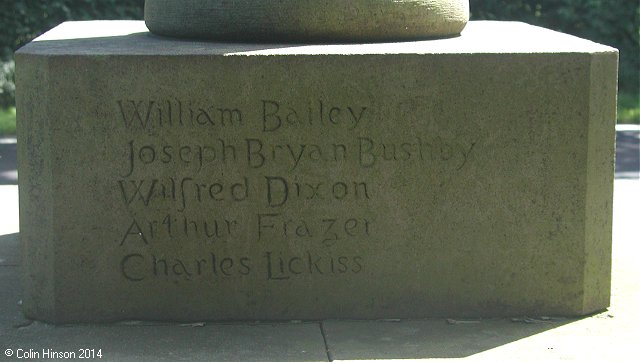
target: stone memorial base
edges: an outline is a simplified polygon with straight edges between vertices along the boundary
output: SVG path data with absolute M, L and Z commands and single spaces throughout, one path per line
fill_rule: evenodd
M 135 319 L 191 321 L 216 320 L 355 319 L 537 315 L 581 315 L 608 308 L 610 292 L 612 200 L 617 53 L 613 48 L 521 23 L 472 21 L 457 38 L 381 44 L 317 45 L 208 43 L 166 39 L 148 34 L 143 22 L 67 22 L 16 52 L 21 237 L 24 262 L 24 311 L 27 317 L 57 323 L 108 321 Z

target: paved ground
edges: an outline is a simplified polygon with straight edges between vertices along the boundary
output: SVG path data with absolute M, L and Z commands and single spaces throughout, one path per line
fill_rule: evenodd
M 96 326 L 90 325 L 56 327 L 23 319 L 19 309 L 20 293 L 19 279 L 18 202 L 15 167 L 15 143 L 0 140 L 0 184 L 0 227 L 0 360 L 17 361 L 19 356 L 38 360 L 53 356 L 52 352 L 73 352 L 79 358 L 82 349 L 101 353 L 103 360 L 134 361 L 178 360 L 193 361 L 203 360 L 226 361 L 317 361 L 414 360 L 527 361 L 633 361 L 638 359 L 640 334 L 640 272 L 637 218 L 640 213 L 640 152 L 638 145 L 640 131 L 618 131 L 618 154 L 614 198 L 614 251 L 612 304 L 610 310 L 584 319 L 497 319 L 473 321 L 457 321 L 440 319 L 392 321 L 332 321 L 279 324 L 192 324 L 188 325 L 135 323 Z
M 620 126 L 617 128 L 616 161 L 616 178 L 623 178 L 638 179 L 640 176 L 640 126 Z
M 4 137 L 0 137 L 0 185 L 10 184 L 17 185 L 16 155 L 16 142 L 15 138 Z

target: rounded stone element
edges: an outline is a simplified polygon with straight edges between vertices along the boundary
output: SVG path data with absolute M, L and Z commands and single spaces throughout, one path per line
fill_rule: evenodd
M 159 35 L 186 38 L 252 42 L 327 42 L 331 41 L 354 42 L 410 40 L 458 35 L 469 20 L 469 0 L 145 0 L 145 22 L 151 32 Z

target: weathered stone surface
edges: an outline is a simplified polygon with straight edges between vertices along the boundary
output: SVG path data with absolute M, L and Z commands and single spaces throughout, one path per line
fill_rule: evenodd
M 142 22 L 65 23 L 17 52 L 20 217 L 25 279 L 24 311 L 29 317 L 57 322 L 133 319 L 180 320 L 378 318 L 442 316 L 581 315 L 608 307 L 610 285 L 612 192 L 617 51 L 606 46 L 521 23 L 471 22 L 459 38 L 408 43 L 292 46 L 239 45 L 162 40 L 148 34 Z
M 469 21 L 469 0 L 463 0 L 300 0 L 239 0 L 233 1 L 217 0 L 145 0 L 145 21 L 149 29 L 156 34 L 179 37 L 225 40 L 260 41 L 369 41 L 415 39 L 458 35 Z

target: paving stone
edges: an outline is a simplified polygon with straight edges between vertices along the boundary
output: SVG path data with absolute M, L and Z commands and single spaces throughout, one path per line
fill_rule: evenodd
M 36 322 L 29 326 L 15 330 L 3 336 L 3 347 L 15 350 L 20 348 L 27 353 L 40 353 L 34 357 L 45 359 L 47 351 L 62 352 L 74 352 L 78 358 L 84 349 L 89 349 L 94 354 L 100 351 L 104 360 L 123 361 L 321 361 L 327 361 L 325 348 L 318 324 L 238 325 L 227 325 L 221 324 L 200 326 L 156 325 L 53 326 Z

